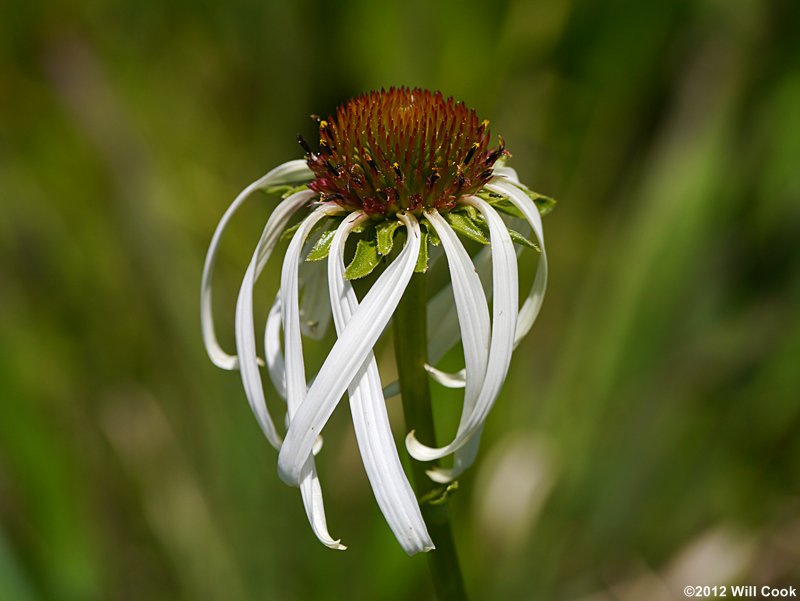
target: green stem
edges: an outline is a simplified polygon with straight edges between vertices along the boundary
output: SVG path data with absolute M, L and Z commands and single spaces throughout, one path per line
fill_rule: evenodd
M 415 272 L 394 315 L 394 336 L 400 387 L 407 429 L 413 429 L 421 442 L 430 445 L 436 445 L 428 376 L 424 368 L 427 355 L 426 309 L 427 303 L 425 274 Z M 436 549 L 428 553 L 429 566 L 437 596 L 440 601 L 466 601 L 466 595 L 448 514 L 447 501 L 434 505 L 426 501 L 421 504 L 422 513 Z M 443 492 L 443 487 L 430 479 L 425 472 L 436 463 L 411 460 L 417 498 L 422 499 L 438 490 Z

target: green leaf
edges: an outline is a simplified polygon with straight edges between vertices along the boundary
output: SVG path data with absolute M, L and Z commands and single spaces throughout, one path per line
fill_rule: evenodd
M 425 273 L 428 268 L 428 262 L 429 258 L 428 249 L 428 245 L 429 235 L 427 231 L 421 230 L 420 237 L 421 235 L 419 254 L 415 268 L 415 272 L 420 273 Z
M 296 232 L 300 227 L 302 223 L 302 219 L 301 221 L 290 227 L 285 230 L 281 235 L 280 240 L 282 241 L 291 239 Z
M 524 219 L 524 215 L 508 200 L 504 196 L 482 189 L 478 194 L 479 197 L 487 201 L 496 209 L 512 216 Z M 558 202 L 554 199 L 536 192 L 528 188 L 523 183 L 509 183 L 524 192 L 535 204 L 540 214 L 545 215 L 549 213 Z
M 557 203 L 555 199 L 538 193 L 531 190 L 526 189 L 525 192 L 535 203 L 541 215 L 546 215 L 554 208 Z
M 420 223 L 421 227 L 425 228 L 428 234 L 428 239 L 431 244 L 438 247 L 442 243 L 435 229 L 426 218 L 421 218 Z
M 538 246 L 526 237 L 520 233 L 510 228 L 507 228 L 510 237 L 513 242 L 532 249 L 536 250 L 537 252 L 541 252 Z
M 455 231 L 470 239 L 483 244 L 488 244 L 489 240 L 484 234 L 482 228 L 471 219 L 466 214 L 457 212 L 444 213 L 444 217 Z
M 377 249 L 379 254 L 385 256 L 390 254 L 392 250 L 394 242 L 394 235 L 397 229 L 402 224 L 398 221 L 385 221 L 376 225 L 377 237 Z
M 515 205 L 505 198 L 499 199 L 494 198 L 489 201 L 492 207 L 499 211 L 519 219 L 525 219 L 524 215 Z
M 460 211 L 466 214 L 473 222 L 477 221 L 482 218 L 480 213 L 477 208 L 471 205 L 465 205 L 460 207 Z
M 369 275 L 382 260 L 378 252 L 376 239 L 361 239 L 358 242 L 353 260 L 347 267 L 345 271 L 345 277 L 349 280 L 355 280 Z
M 335 229 L 329 230 L 324 231 L 306 258 L 306 261 L 310 262 L 324 260 L 329 254 L 331 244 L 335 235 Z
M 543 195 L 532 190 L 523 184 L 519 183 L 515 184 L 512 184 L 524 191 L 529 198 L 534 201 L 541 215 L 545 215 L 552 210 L 557 202 L 556 200 L 550 197 Z

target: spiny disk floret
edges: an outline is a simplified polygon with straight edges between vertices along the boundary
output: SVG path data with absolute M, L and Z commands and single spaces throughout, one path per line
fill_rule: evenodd
M 445 212 L 453 208 L 459 198 L 476 193 L 492 176 L 492 168 L 497 159 L 506 153 L 501 137 L 499 147 L 489 150 L 488 121 L 480 121 L 475 112 L 451 97 L 445 100 L 441 93 L 418 89 L 391 88 L 356 97 L 338 108 L 335 116 L 319 121 L 319 152 L 312 152 L 305 140 L 298 138 L 306 151 L 306 161 L 316 177 L 308 186 L 319 193 L 323 202 L 334 202 L 350 210 L 362 210 L 371 216 L 393 215 L 400 210 L 408 210 L 418 214 L 431 207 Z

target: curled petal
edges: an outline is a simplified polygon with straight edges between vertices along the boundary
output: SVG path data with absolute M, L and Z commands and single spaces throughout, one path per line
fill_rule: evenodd
M 486 373 L 478 397 L 470 414 L 462 419 L 454 440 L 444 447 L 434 448 L 422 444 L 416 440 L 413 430 L 407 437 L 406 442 L 409 453 L 419 461 L 429 461 L 441 458 L 460 449 L 479 432 L 501 388 L 507 372 L 513 348 L 514 331 L 516 326 L 518 285 L 516 256 L 512 242 L 502 219 L 488 203 L 476 197 L 469 197 L 463 202 L 477 208 L 483 215 L 489 226 L 493 267 L 492 271 L 494 294 L 492 332 Z M 464 469 L 468 465 L 469 455 L 463 452 L 457 455 L 454 473 Z
M 460 341 L 460 332 L 457 313 L 452 311 L 454 300 L 452 284 L 447 284 L 429 300 L 427 311 L 428 317 L 428 357 L 431 364 L 435 364 L 452 348 Z M 480 250 L 472 260 L 474 268 L 480 279 L 487 297 L 491 297 L 491 250 L 488 246 Z
M 366 358 L 391 317 L 414 271 L 420 248 L 420 233 L 419 224 L 412 214 L 399 214 L 408 232 L 406 244 L 398 256 L 380 276 L 366 295 L 345 328 L 340 334 L 309 390 L 304 402 L 292 420 L 279 456 L 279 473 L 284 481 L 295 485 L 299 480 L 301 469 L 312 448 L 314 440 L 326 423 L 342 395 L 356 376 Z
M 394 441 L 387 413 L 376 360 L 371 350 L 356 376 L 347 388 L 355 432 L 365 468 L 378 504 L 387 522 L 403 548 L 409 555 L 434 549 L 414 493 L 403 470 Z M 350 282 L 344 276 L 343 254 L 348 235 L 361 220 L 349 219 L 344 221 L 338 229 L 332 243 L 332 248 L 328 261 L 328 277 L 332 311 L 337 334 L 342 332 L 358 307 L 358 300 Z
M 235 325 L 236 341 L 239 367 L 245 393 L 251 408 L 265 436 L 276 449 L 281 446 L 281 438 L 267 409 L 256 353 L 253 311 L 253 288 L 260 272 L 258 263 L 260 257 L 268 257 L 289 220 L 294 213 L 309 202 L 314 195 L 312 191 L 302 191 L 291 196 L 277 206 L 270 216 L 244 276 L 237 301 Z
M 463 369 L 453 373 L 442 371 L 429 364 L 425 364 L 425 368 L 432 380 L 445 387 L 453 389 L 464 388 L 466 383 L 466 376 L 467 370 Z
M 533 283 L 527 297 L 520 308 L 514 343 L 515 348 L 529 331 L 538 316 L 546 292 L 548 268 L 541 216 L 533 201 L 522 190 L 510 184 L 498 181 L 490 183 L 486 187 L 490 190 L 503 195 L 521 211 L 530 225 L 536 237 L 541 253 Z
M 449 468 L 436 467 L 431 469 L 426 472 L 430 479 L 439 483 L 447 483 L 456 479 L 467 469 L 473 464 L 479 450 L 481 435 L 483 429 L 481 425 L 467 441 L 464 446 L 455 451 L 453 467 Z
M 470 257 L 457 235 L 443 217 L 436 210 L 426 212 L 426 216 L 440 238 L 448 263 L 462 343 L 464 350 L 466 369 L 466 386 L 463 419 L 471 412 L 485 374 L 488 357 L 490 326 L 488 305 L 482 284 Z
M 346 546 L 342 544 L 339 539 L 335 540 L 328 533 L 321 488 L 312 457 L 303 466 L 301 475 L 300 488 L 306 514 L 313 531 L 319 540 L 327 547 L 337 550 L 346 550 Z
M 214 232 L 205 260 L 201 284 L 201 329 L 206 350 L 212 362 L 219 367 L 229 370 L 237 369 L 238 363 L 236 356 L 230 355 L 223 351 L 218 342 L 214 326 L 212 302 L 212 278 L 216 257 L 223 233 L 233 216 L 253 192 L 272 186 L 293 183 L 302 183 L 310 180 L 314 177 L 304 160 L 294 160 L 280 165 L 246 187 L 235 199 L 224 213 Z
M 291 241 L 285 255 L 281 278 L 280 307 L 285 339 L 285 388 L 288 411 L 289 429 L 306 396 L 306 381 L 299 320 L 298 275 L 298 265 L 306 238 L 318 222 L 333 214 L 341 212 L 338 207 L 324 206 L 318 208 L 303 221 Z M 328 534 L 320 483 L 317 477 L 313 455 L 314 442 L 318 439 L 316 435 L 300 467 L 298 482 L 308 518 L 314 532 L 320 541 L 328 547 L 341 550 L 345 549 L 339 540 L 335 540 Z
M 548 267 L 541 216 L 533 201 L 519 188 L 500 179 L 487 184 L 486 188 L 505 197 L 519 209 L 525 217 L 525 224 L 530 226 L 536 237 L 541 253 L 537 266 L 535 276 L 528 295 L 519 311 L 514 342 L 515 349 L 531 329 L 539 313 L 546 292 Z M 429 320 L 429 356 L 431 363 L 435 363 L 459 341 L 454 315 L 448 308 L 451 303 L 451 287 L 446 285 L 430 302 L 428 310 Z M 462 372 L 429 371 L 433 379 L 446 386 L 454 388 L 465 386 L 465 379 Z M 490 249 L 484 247 L 475 257 L 476 270 L 485 285 L 490 271 L 489 264 Z M 513 168 L 494 168 L 495 173 L 504 176 L 506 170 L 513 172 Z M 514 171 L 514 176 L 506 175 L 510 181 L 517 182 Z
M 277 294 L 269 313 L 266 324 L 264 338 L 265 358 L 269 376 L 276 391 L 281 398 L 286 400 L 285 368 L 284 358 L 281 346 L 281 324 L 282 318 L 280 300 L 280 294 Z
M 338 206 L 320 206 L 304 220 L 292 238 L 285 255 L 281 277 L 280 302 L 285 340 L 285 362 L 286 394 L 291 420 L 306 395 L 306 382 L 301 334 L 299 302 L 299 263 L 306 238 L 317 223 L 328 216 L 343 212 Z

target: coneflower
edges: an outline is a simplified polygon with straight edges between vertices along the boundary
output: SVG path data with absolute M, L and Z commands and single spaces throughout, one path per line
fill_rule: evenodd
M 267 439 L 279 451 L 278 472 L 286 483 L 300 487 L 309 521 L 318 539 L 331 548 L 344 549 L 328 532 L 314 457 L 319 449 L 320 434 L 343 394 L 347 392 L 359 447 L 378 505 L 403 549 L 410 554 L 435 548 L 416 497 L 404 471 L 392 436 L 373 348 L 394 315 L 409 284 L 427 270 L 430 256 L 444 255 L 451 283 L 422 304 L 420 313 L 427 316 L 427 341 L 410 341 L 428 351 L 427 375 L 449 387 L 464 387 L 464 403 L 458 431 L 450 442 L 442 447 L 426 446 L 410 431 L 405 442 L 411 457 L 426 463 L 454 454 L 450 469 L 429 464 L 428 476 L 443 484 L 457 477 L 475 459 L 481 430 L 506 377 L 513 349 L 530 329 L 538 313 L 546 287 L 547 265 L 540 213 L 550 208 L 552 201 L 521 185 L 514 170 L 504 165 L 508 153 L 501 138 L 493 147 L 488 124 L 462 103 L 425 90 L 393 89 L 361 95 L 338 108 L 334 116 L 318 120 L 319 140 L 313 146 L 300 137 L 306 160 L 287 161 L 244 189 L 224 214 L 213 236 L 203 271 L 201 306 L 203 338 L 211 361 L 225 369 L 240 371 L 247 399 Z M 215 333 L 211 304 L 212 272 L 221 237 L 234 213 L 255 190 L 285 190 L 284 199 L 272 210 L 242 282 L 236 308 L 235 331 L 237 355 L 222 351 Z M 257 354 L 253 306 L 253 287 L 280 238 L 291 236 L 284 258 L 279 292 L 272 305 L 265 328 L 264 362 L 275 389 L 287 402 L 286 433 L 282 437 L 267 408 Z M 321 338 L 332 315 L 337 339 L 311 384 L 306 381 L 302 337 Z M 518 249 L 533 248 L 538 260 L 533 285 L 520 307 L 517 271 Z M 433 365 L 460 340 L 464 350 L 465 368 L 457 373 L 443 373 Z M 350 282 L 375 272 L 377 277 L 360 300 Z M 485 246 L 472 258 L 461 240 L 467 239 Z M 354 251 L 346 252 L 349 237 L 358 236 Z M 395 317 L 395 336 L 402 338 L 404 329 Z M 289 227 L 297 213 L 303 216 L 295 226 Z M 535 242 L 525 235 L 530 228 Z

